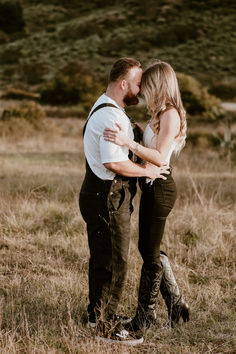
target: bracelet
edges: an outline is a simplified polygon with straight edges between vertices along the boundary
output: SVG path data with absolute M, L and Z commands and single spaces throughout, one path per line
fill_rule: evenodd
M 139 144 L 137 143 L 133 151 L 134 154 L 137 154 L 135 153 L 139 151 L 138 150 Z

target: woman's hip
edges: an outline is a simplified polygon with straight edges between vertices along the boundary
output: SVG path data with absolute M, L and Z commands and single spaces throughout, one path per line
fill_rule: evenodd
M 160 210 L 160 208 L 165 209 L 165 214 L 169 214 L 168 213 L 173 207 L 175 203 L 177 195 L 176 185 L 171 175 L 168 175 L 167 180 L 158 179 L 154 180 L 152 184 L 146 184 L 142 183 L 142 194 L 141 203 L 146 204 L 145 209 L 148 208 L 150 213 L 153 210 Z

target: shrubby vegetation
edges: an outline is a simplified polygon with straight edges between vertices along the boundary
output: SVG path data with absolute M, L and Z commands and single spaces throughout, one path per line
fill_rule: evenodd
M 73 108 L 72 116 L 82 117 L 86 117 L 93 104 L 100 94 L 104 92 L 106 85 L 105 79 L 101 80 L 90 70 L 80 62 L 71 62 L 64 67 L 55 77 L 41 86 L 40 94 L 30 92 L 24 89 L 12 87 L 5 92 L 2 97 L 9 99 L 14 99 L 23 100 L 21 99 L 35 100 L 40 99 L 42 104 L 49 104 L 53 106 L 77 106 L 77 109 Z M 181 73 L 177 73 L 183 103 L 187 112 L 188 116 L 195 116 L 203 120 L 216 120 L 222 117 L 223 113 L 219 99 L 209 93 L 206 87 L 202 86 L 199 81 L 188 75 Z M 148 112 L 143 102 L 137 106 L 126 107 L 126 110 L 128 115 L 138 121 L 142 121 L 148 119 Z M 55 116 L 55 109 L 48 112 L 50 116 Z M 65 118 L 65 113 L 60 114 L 60 108 L 56 113 Z M 67 109 L 66 112 L 72 111 Z
M 200 84 L 197 80 L 190 76 L 180 73 L 177 74 L 177 75 L 183 103 L 188 114 L 191 115 L 195 115 L 200 116 L 204 119 L 208 119 L 213 120 L 218 118 L 222 116 L 223 112 L 220 104 L 220 100 L 214 96 L 209 94 L 208 90 Z
M 214 83 L 210 89 L 209 92 L 214 95 L 221 98 L 223 100 L 236 100 L 236 81 L 229 81 L 224 80 L 226 81 L 222 81 Z
M 46 65 L 44 63 L 35 61 L 31 61 L 33 62 L 25 62 L 19 66 L 20 75 L 21 77 L 27 84 L 32 85 L 42 83 L 44 80 L 44 74 L 45 76 L 48 72 L 48 69 Z
M 103 1 L 97 0 L 92 2 L 59 0 L 24 0 L 14 1 L 6 4 L 20 4 L 23 10 L 23 15 L 19 12 L 18 19 L 23 16 L 24 26 L 22 21 L 21 28 L 25 28 L 25 36 L 21 41 L 15 42 L 16 37 L 8 33 L 6 27 L 0 26 L 0 40 L 3 44 L 0 49 L 0 79 L 3 86 L 12 82 L 23 81 L 29 85 L 42 84 L 57 80 L 56 86 L 60 86 L 60 82 L 66 81 L 65 76 L 58 78 L 58 74 L 68 61 L 79 61 L 88 63 L 89 68 L 102 79 L 103 75 L 108 72 L 111 64 L 118 57 L 127 55 L 136 57 L 145 63 L 154 58 L 158 58 L 168 62 L 173 66 L 175 70 L 193 76 L 206 86 L 212 88 L 210 92 L 220 96 L 221 92 L 216 87 L 217 82 L 224 81 L 236 76 L 235 65 L 231 49 L 235 47 L 235 20 L 234 11 L 236 7 L 234 0 L 221 1 L 217 0 L 206 1 L 184 0 L 164 0 L 160 1 L 148 0 L 144 3 L 130 0 Z M 232 88 L 227 91 L 227 100 L 235 96 L 235 92 Z
M 199 81 L 189 75 L 186 75 L 182 73 L 177 73 L 177 76 L 181 93 L 182 100 L 188 116 L 196 116 L 199 120 L 203 120 L 208 121 L 216 120 L 222 117 L 224 113 L 221 107 L 220 100 L 215 97 L 208 92 L 207 88 L 202 86 Z M 148 114 L 146 107 L 142 104 L 135 107 L 127 107 L 126 112 L 132 117 L 136 120 L 140 121 L 149 119 Z
M 0 52 L 0 64 L 5 65 L 11 65 L 18 64 L 21 54 L 20 48 L 11 46 L 13 47 L 8 47 L 4 50 Z
M 79 62 L 72 62 L 62 68 L 62 70 L 55 77 L 55 78 L 47 82 L 42 86 L 41 91 L 41 99 L 42 103 L 47 103 L 55 105 L 59 105 L 78 104 L 84 108 L 88 110 L 94 102 L 99 94 L 103 92 L 104 88 L 98 79 L 89 69 Z
M 23 10 L 20 1 L 16 0 L 11 1 L 9 0 L 2 0 L 0 4 L 0 26 L 1 30 L 9 34 L 22 31 L 23 30 L 25 25 L 23 15 Z
M 23 103 L 19 105 L 14 105 L 7 108 L 3 111 L 1 118 L 2 121 L 8 121 L 12 119 L 13 118 L 24 119 L 30 122 L 31 123 L 36 123 L 40 121 L 45 117 L 45 113 L 42 107 L 38 104 L 34 102 L 26 102 L 28 103 Z
M 214 95 L 226 100 L 235 99 L 235 64 L 232 58 L 232 49 L 235 43 L 234 26 L 234 15 L 235 3 L 230 0 L 224 2 L 213 0 L 207 3 L 203 1 L 171 0 L 139 2 L 129 0 L 103 1 L 97 0 L 92 2 L 56 0 L 47 1 L 43 0 L 23 0 L 10 2 L 2 1 L 1 5 L 6 4 L 22 8 L 24 12 L 18 11 L 19 24 L 22 16 L 22 26 L 25 30 L 25 38 L 15 42 L 14 33 L 7 33 L 6 27 L 1 27 L 0 40 L 3 44 L 0 49 L 0 77 L 2 88 L 12 86 L 6 93 L 6 97 L 13 99 L 35 99 L 39 94 L 41 104 L 52 105 L 50 109 L 45 107 L 49 115 L 86 117 L 90 108 L 98 96 L 103 92 L 106 85 L 105 78 L 112 64 L 119 56 L 136 56 L 145 65 L 154 57 L 169 62 L 177 72 L 184 105 L 188 115 L 204 121 L 221 119 L 222 113 L 219 100 Z M 148 118 L 145 106 L 127 108 L 128 115 L 139 121 Z
M 33 134 L 32 132 L 45 129 L 44 123 L 45 113 L 44 109 L 38 104 L 34 102 L 23 102 L 23 103 L 10 106 L 8 108 L 4 109 L 0 119 L 0 132 L 1 136 L 5 136 L 20 137 Z
M 0 31 L 0 44 L 3 44 L 8 42 L 9 38 L 6 32 L 5 32 L 1 30 Z

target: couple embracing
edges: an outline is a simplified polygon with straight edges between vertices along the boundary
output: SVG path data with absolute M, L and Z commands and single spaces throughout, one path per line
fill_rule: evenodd
M 111 342 L 120 342 L 133 345 L 142 343 L 144 330 L 155 324 L 157 296 L 160 291 L 167 306 L 170 326 L 174 327 L 181 317 L 185 321 L 189 321 L 189 307 L 181 295 L 166 254 L 160 250 L 166 219 L 172 209 L 176 199 L 176 189 L 169 164 L 172 153 L 178 154 L 185 144 L 186 132 L 186 115 L 182 103 L 175 73 L 171 66 L 165 62 L 157 61 L 143 72 L 140 63 L 132 58 L 121 58 L 114 63 L 110 72 L 107 90 L 96 102 L 92 108 L 84 129 L 84 149 L 86 160 L 86 172 L 80 193 L 79 202 L 81 213 L 87 225 L 88 241 L 90 253 L 89 266 L 89 291 L 88 322 L 89 326 L 96 329 L 96 339 Z M 143 262 L 141 272 L 136 313 L 133 319 L 117 315 L 117 310 L 125 284 L 130 240 L 130 218 L 133 210 L 132 201 L 135 195 L 137 186 L 137 177 L 141 191 L 141 196 L 139 212 L 139 237 L 138 246 Z M 138 95 L 141 89 L 151 118 L 144 132 L 137 124 L 132 124 L 125 112 L 125 106 L 134 105 L 139 102 Z M 143 144 L 135 141 L 133 128 L 142 135 Z M 143 163 L 137 163 L 137 156 L 141 159 Z

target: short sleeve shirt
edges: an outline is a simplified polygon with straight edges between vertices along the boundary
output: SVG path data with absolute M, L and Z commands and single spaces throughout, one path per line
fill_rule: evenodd
M 124 109 L 118 106 L 118 104 L 112 99 L 104 94 L 102 94 L 92 108 L 90 113 L 99 105 L 105 103 L 113 103 L 118 108 L 110 107 L 104 107 L 98 110 L 89 118 L 84 135 L 84 150 L 87 161 L 91 169 L 96 176 L 104 180 L 113 180 L 116 174 L 104 166 L 105 163 L 127 161 L 129 151 L 127 147 L 117 145 L 111 142 L 105 141 L 103 137 L 103 132 L 105 128 L 111 128 L 118 129 L 116 123 L 120 124 L 128 136 L 133 139 L 133 130 L 129 119 L 125 113 Z

